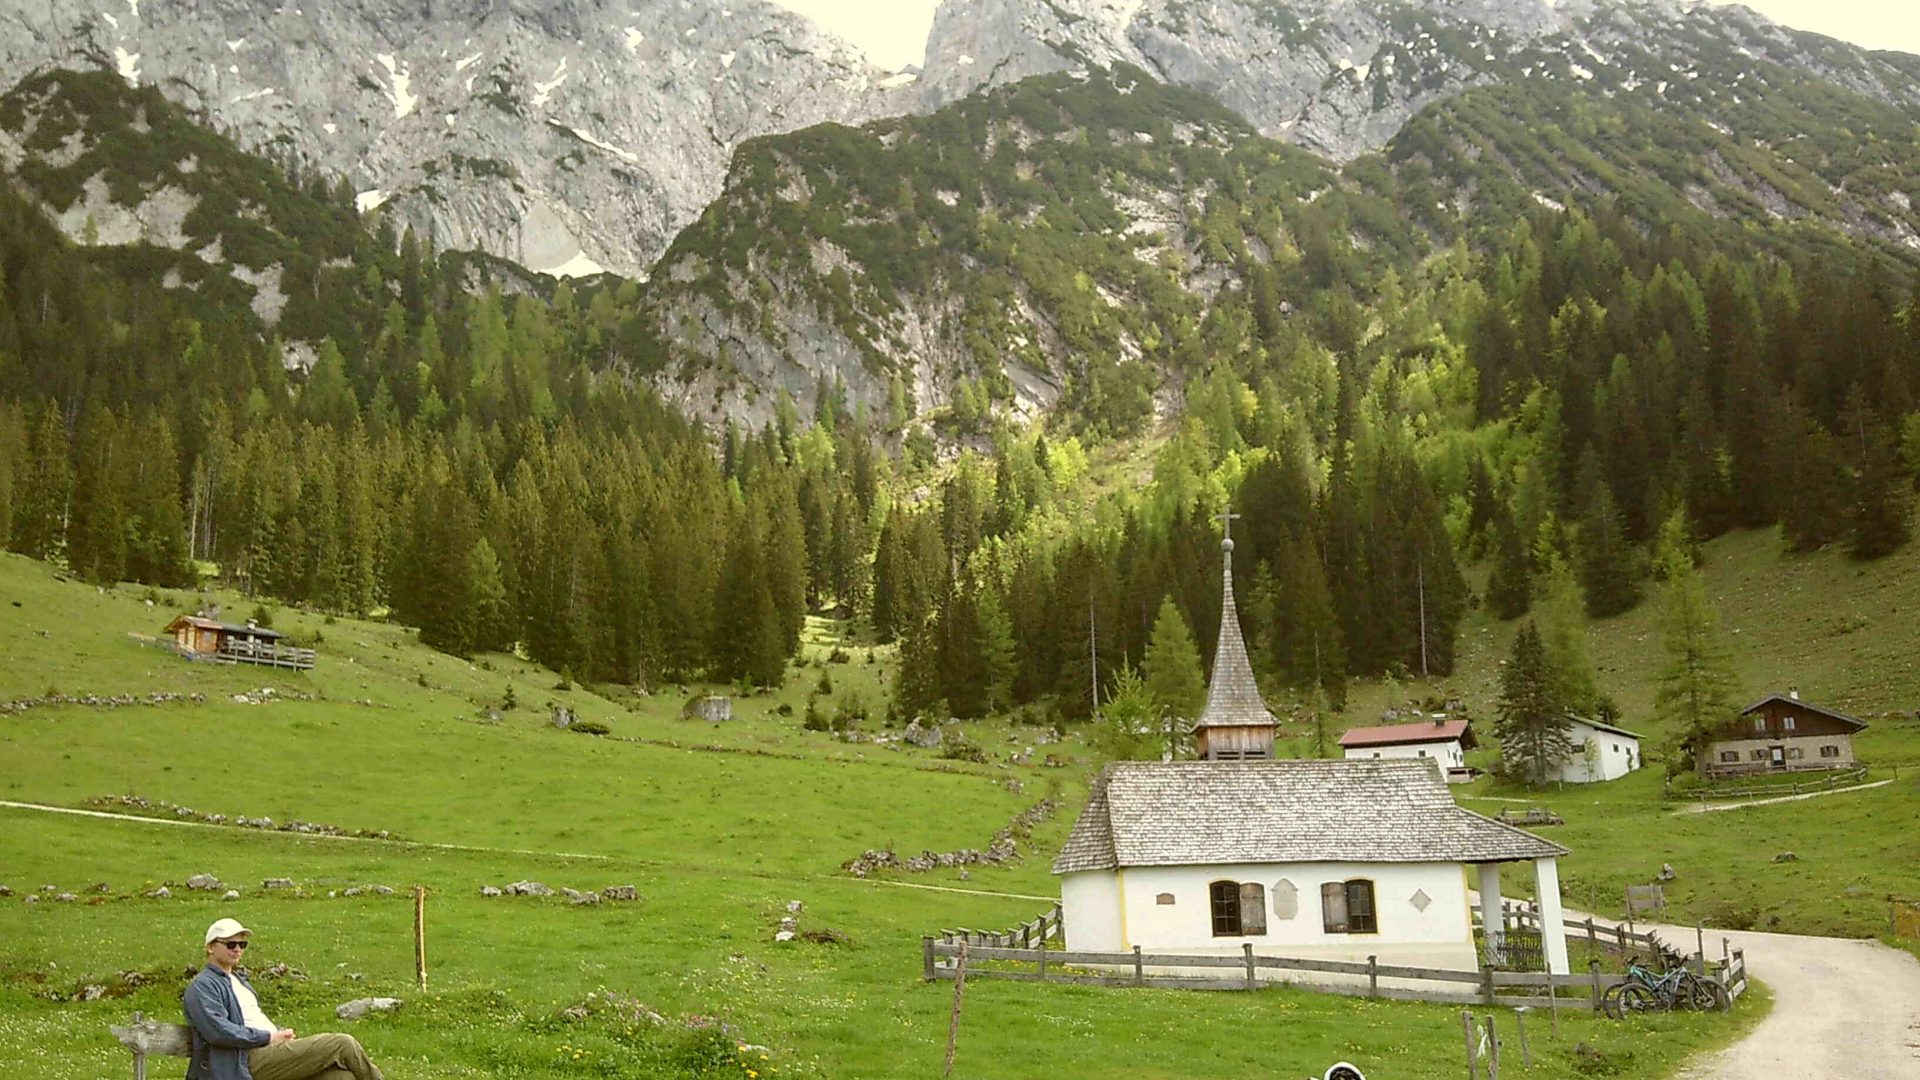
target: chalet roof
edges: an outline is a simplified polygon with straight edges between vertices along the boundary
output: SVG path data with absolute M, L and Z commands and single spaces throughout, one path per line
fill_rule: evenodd
M 1771 693 L 1741 710 L 1739 715 L 1748 715 L 1771 703 L 1777 702 L 1790 705 L 1835 719 L 1851 725 L 1858 731 L 1868 726 L 1866 722 L 1846 714 L 1807 702 L 1796 697 Z
M 1445 719 L 1422 723 L 1393 724 L 1353 728 L 1341 736 L 1339 742 L 1342 747 L 1409 745 L 1445 742 L 1457 740 L 1470 741 L 1469 721 L 1465 719 Z
M 1501 862 L 1565 855 L 1567 849 L 1457 806 L 1430 759 L 1360 759 L 1209 762 L 1115 762 L 1102 771 L 1052 870 L 1055 874 L 1136 866 L 1309 862 Z
M 1594 729 L 1638 740 L 1645 739 L 1643 735 L 1605 722 L 1578 715 L 1570 715 L 1569 719 Z
M 1260 695 L 1245 648 L 1232 586 L 1231 567 L 1232 539 L 1223 540 L 1223 601 L 1221 623 L 1207 701 L 1193 728 L 1259 726 L 1271 728 L 1277 724 Z
M 227 623 L 198 616 L 184 615 L 178 617 L 168 625 L 167 630 L 183 624 L 200 629 L 208 629 L 269 639 L 277 639 L 286 636 L 278 631 L 258 626 Z

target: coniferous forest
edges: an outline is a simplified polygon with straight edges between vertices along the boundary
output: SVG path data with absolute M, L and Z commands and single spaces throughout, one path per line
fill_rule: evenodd
M 1586 617 L 1605 618 L 1643 602 L 1655 534 L 1682 508 L 1697 538 L 1776 524 L 1792 551 L 1835 545 L 1868 560 L 1906 543 L 1920 441 L 1920 298 L 1902 265 L 1836 240 L 1798 262 L 1774 242 L 1632 218 L 1613 206 L 1533 211 L 1471 243 L 1463 237 L 1414 257 L 1318 255 L 1310 268 L 1245 258 L 1196 324 L 1179 367 L 1134 364 L 1132 424 L 1110 424 L 1113 390 L 1066 395 L 1055 415 L 1023 423 L 989 399 L 923 412 L 910 400 L 875 415 L 823 380 L 805 409 L 783 394 L 761 428 L 697 424 L 650 388 L 678 358 L 636 319 L 637 283 L 551 287 L 361 221 L 336 181 L 250 158 L 231 164 L 312 248 L 288 266 L 289 315 L 315 346 L 310 364 L 289 368 L 283 341 L 210 278 L 201 289 L 168 286 L 169 255 L 72 244 L 18 191 L 0 192 L 0 536 L 9 550 L 64 563 L 77 577 L 187 588 L 207 570 L 261 598 L 356 616 L 384 612 L 453 654 L 512 648 L 582 680 L 648 685 L 702 678 L 766 685 L 780 681 L 810 610 L 853 615 L 900 650 L 897 709 L 964 716 L 1029 707 L 1079 718 L 1148 655 L 1168 599 L 1203 657 L 1219 624 L 1219 511 L 1234 507 L 1238 604 L 1257 672 L 1274 687 L 1340 702 L 1348 676 L 1450 671 L 1458 622 L 1477 603 L 1508 619 L 1527 614 L 1553 582 L 1572 580 Z

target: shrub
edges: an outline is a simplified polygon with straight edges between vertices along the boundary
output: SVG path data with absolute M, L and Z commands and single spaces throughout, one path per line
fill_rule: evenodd
M 257 605 L 249 618 L 249 622 L 258 627 L 269 629 L 273 628 L 273 618 L 272 611 L 264 605 Z
M 815 692 L 820 695 L 824 696 L 833 694 L 833 683 L 829 672 L 822 668 Z
M 828 655 L 826 659 L 829 664 L 846 664 L 851 662 L 851 655 L 846 649 L 836 646 Z M 871 662 L 871 653 L 869 653 L 869 662 Z
M 610 729 L 607 724 L 597 721 L 575 721 L 567 730 L 577 733 L 596 736 L 604 736 L 610 734 Z

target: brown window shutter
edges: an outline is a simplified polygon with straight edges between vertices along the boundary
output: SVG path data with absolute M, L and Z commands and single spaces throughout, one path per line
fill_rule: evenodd
M 1338 882 L 1323 884 L 1321 891 L 1324 929 L 1327 933 L 1348 933 L 1348 917 L 1345 884 Z
M 1264 935 L 1266 930 L 1265 893 L 1263 886 L 1257 883 L 1248 882 L 1240 885 L 1239 889 L 1238 902 L 1242 935 Z

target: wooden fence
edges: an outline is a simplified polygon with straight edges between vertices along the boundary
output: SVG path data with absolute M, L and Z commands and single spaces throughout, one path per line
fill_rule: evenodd
M 1663 796 L 1670 801 L 1697 801 L 1794 795 L 1827 790 L 1865 780 L 1869 770 L 1863 766 L 1839 771 L 1828 770 L 1820 779 L 1812 779 L 1785 784 L 1759 784 L 1740 787 L 1718 787 L 1672 790 L 1667 790 Z M 1802 766 L 1798 771 L 1815 771 L 1819 766 Z
M 957 978 L 959 958 L 965 949 L 967 977 L 1088 985 L 1248 991 L 1275 982 L 1294 983 L 1324 992 L 1381 999 L 1520 1007 L 1548 1005 L 1599 1010 L 1606 988 L 1626 981 L 1625 974 L 1601 972 L 1597 958 L 1586 973 L 1564 974 L 1492 970 L 1465 971 L 1380 964 L 1375 955 L 1362 962 L 1257 955 L 1249 942 L 1240 955 L 1151 954 L 1137 947 L 1122 953 L 1081 952 L 987 943 L 982 932 L 949 932 L 941 937 L 923 937 L 922 974 L 927 981 Z M 1747 989 L 1743 952 L 1726 947 L 1722 962 L 1684 957 L 1656 937 L 1589 921 L 1567 922 L 1567 928 L 1587 931 L 1589 940 L 1604 947 L 1642 948 L 1671 962 L 1697 959 L 1701 971 L 1721 982 L 1731 1001 Z M 1313 975 L 1341 975 L 1339 980 L 1314 980 Z M 1383 980 L 1420 986 L 1382 985 Z
M 309 670 L 314 666 L 317 650 L 262 642 L 227 640 L 221 643 L 214 657 L 221 661 L 304 670 Z
M 963 941 L 972 947 L 1014 948 L 1029 949 L 1044 947 L 1044 943 L 1055 938 L 1064 938 L 1061 906 L 1057 905 L 1034 919 L 1003 931 L 986 931 L 963 928 L 941 931 L 937 939 L 944 944 L 955 945 Z

